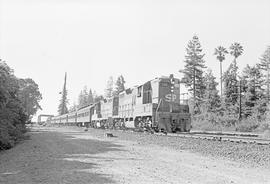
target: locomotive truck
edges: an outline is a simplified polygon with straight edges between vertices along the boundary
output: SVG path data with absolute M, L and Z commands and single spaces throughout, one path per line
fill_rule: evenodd
M 51 124 L 67 125 L 88 126 L 99 128 L 135 128 L 150 129 L 155 131 L 174 132 L 180 131 L 181 132 L 189 132 L 191 128 L 191 116 L 189 112 L 189 107 L 187 103 L 180 103 L 180 80 L 171 75 L 168 77 L 161 77 L 148 81 L 144 84 L 127 89 L 119 94 L 110 98 L 98 101 L 98 102 L 70 113 L 50 118 Z

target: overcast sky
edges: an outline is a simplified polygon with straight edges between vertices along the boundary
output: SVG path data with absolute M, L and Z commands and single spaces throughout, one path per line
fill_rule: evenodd
M 178 71 L 184 67 L 185 46 L 195 33 L 201 42 L 207 66 L 213 70 L 216 77 L 219 78 L 219 64 L 213 54 L 215 47 L 222 45 L 228 48 L 232 42 L 240 42 L 244 48 L 244 54 L 238 58 L 239 67 L 243 68 L 246 64 L 253 64 L 259 61 L 258 59 L 270 43 L 270 0 L 264 0 L 174 0 L 96 0 L 0 0 L 0 58 L 6 61 L 15 71 L 15 75 L 22 78 L 30 77 L 38 83 L 43 99 L 41 103 L 43 110 L 37 113 L 56 114 L 60 97 L 59 93 L 63 87 L 64 73 L 68 72 L 67 81 L 68 97 L 71 105 L 75 102 L 80 91 L 85 85 L 103 95 L 109 75 L 115 78 L 122 73 L 126 81 L 127 87 L 137 85 L 159 76 L 173 74 L 177 77 L 181 76 Z M 225 70 L 233 59 L 228 55 L 223 65 Z

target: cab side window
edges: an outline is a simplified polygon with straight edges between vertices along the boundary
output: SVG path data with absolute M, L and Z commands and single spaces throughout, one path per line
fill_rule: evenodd
M 141 97 L 142 93 L 142 86 L 139 86 L 138 89 L 137 97 Z

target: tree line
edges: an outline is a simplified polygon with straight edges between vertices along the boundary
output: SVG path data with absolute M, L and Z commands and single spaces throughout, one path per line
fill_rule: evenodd
M 243 131 L 252 131 L 260 128 L 265 129 L 270 129 L 270 124 L 268 123 L 269 99 L 269 80 L 270 46 L 268 46 L 263 54 L 253 66 L 246 65 L 242 71 L 239 70 L 237 60 L 244 52 L 244 48 L 240 43 L 234 42 L 227 50 L 224 46 L 219 46 L 214 49 L 213 53 L 220 65 L 220 90 L 217 89 L 218 83 L 211 69 L 205 65 L 204 53 L 201 45 L 198 36 L 193 36 L 186 47 L 185 64 L 184 69 L 178 71 L 183 74 L 181 82 L 185 84 L 192 96 L 189 101 L 193 122 L 196 128 L 215 129 L 222 129 L 230 128 Z M 228 68 L 223 73 L 222 68 L 222 63 L 225 62 L 227 54 L 230 54 L 233 58 Z
M 78 96 L 78 101 L 69 106 L 69 108 L 67 107 L 69 103 L 67 98 L 66 79 L 66 73 L 65 76 L 63 90 L 59 93 L 62 95 L 60 101 L 58 108 L 58 113 L 59 115 L 66 114 L 66 113 L 76 111 L 76 110 L 90 105 L 106 98 L 109 98 L 118 94 L 125 90 L 125 80 L 123 76 L 122 75 L 118 76 L 116 81 L 115 83 L 112 76 L 108 79 L 106 87 L 104 91 L 104 95 L 100 95 L 95 91 L 91 89 L 88 90 L 87 86 L 84 86 L 84 87 L 80 92 Z
M 26 123 L 31 121 L 32 118 L 41 107 L 39 103 L 42 98 L 42 96 L 39 90 L 38 86 L 35 81 L 30 78 L 22 79 L 15 76 L 13 70 L 8 66 L 6 62 L 0 59 L 0 149 L 7 149 L 13 146 L 15 142 L 19 139 L 26 130 L 25 125 Z
M 239 70 L 238 63 L 238 59 L 244 52 L 244 47 L 238 42 L 232 43 L 228 49 L 223 46 L 218 46 L 213 49 L 213 55 L 220 64 L 220 76 L 218 82 L 211 69 L 205 65 L 205 55 L 198 37 L 195 35 L 188 43 L 186 49 L 186 53 L 184 61 L 185 65 L 183 69 L 178 71 L 183 74 L 181 82 L 185 84 L 191 96 L 189 99 L 189 105 L 192 118 L 192 123 L 195 128 L 204 129 L 209 129 L 213 130 L 231 128 L 232 130 L 251 131 L 261 128 L 264 129 L 270 129 L 269 117 L 270 105 L 269 107 L 270 93 L 269 78 L 270 50 L 270 46 L 268 46 L 262 55 L 254 65 L 246 65 L 242 71 Z M 99 101 L 100 99 L 109 98 L 125 90 L 125 82 L 124 78 L 121 74 L 114 83 L 113 76 L 108 79 L 104 95 L 99 95 L 95 92 L 85 86 L 81 91 L 79 95 L 77 104 L 74 102 L 69 111 L 73 111 Z M 66 92 L 65 81 L 59 108 L 59 114 L 64 114 L 68 112 L 67 108 L 62 108 L 63 104 L 67 106 Z M 222 66 L 223 62 L 229 62 L 229 66 L 224 72 Z M 227 56 L 231 55 L 233 59 L 228 61 Z M 219 84 L 221 89 L 217 89 Z

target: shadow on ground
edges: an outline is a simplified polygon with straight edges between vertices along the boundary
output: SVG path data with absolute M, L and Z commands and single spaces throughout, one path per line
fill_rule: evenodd
M 17 151 L 19 154 L 11 154 L 11 158 L 6 158 L 15 164 L 7 162 L 0 164 L 0 183 L 10 184 L 11 183 L 25 183 L 29 184 L 36 183 L 59 183 L 64 184 L 68 183 L 73 184 L 86 184 L 93 183 L 97 184 L 102 183 L 115 183 L 109 174 L 95 173 L 96 168 L 100 167 L 100 165 L 91 161 L 98 157 L 100 159 L 113 161 L 115 158 L 109 158 L 99 157 L 98 154 L 105 153 L 111 151 L 123 151 L 120 145 L 114 144 L 108 141 L 104 141 L 80 138 L 76 132 L 70 132 L 67 134 L 63 133 L 51 132 L 47 130 L 33 132 L 31 135 L 31 140 L 28 140 L 24 143 L 14 148 L 13 151 Z M 0 155 L 0 160 L 5 159 L 5 155 L 10 153 L 6 152 L 4 155 Z M 29 149 L 24 152 L 19 148 L 25 148 Z M 9 167 L 5 167 L 3 164 L 7 165 L 9 164 Z M 87 160 L 84 159 L 87 155 Z M 72 158 L 76 157 L 76 159 Z

